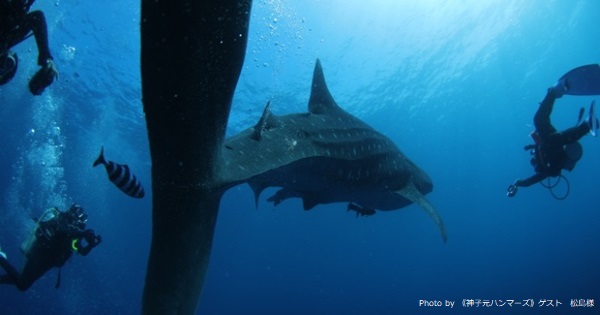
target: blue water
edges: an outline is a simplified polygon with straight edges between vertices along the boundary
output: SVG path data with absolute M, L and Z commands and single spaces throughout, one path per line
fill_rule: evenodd
M 549 86 L 570 68 L 600 61 L 600 42 L 597 35 L 600 7 L 597 1 L 343 1 L 262 0 L 254 2 L 246 59 L 234 101 L 228 131 L 229 136 L 256 123 L 267 99 L 276 114 L 306 111 L 315 58 L 321 59 L 328 84 L 338 104 L 389 137 L 434 180 L 434 191 L 428 196 L 446 223 L 449 243 L 443 244 L 434 223 L 416 206 L 359 219 L 346 212 L 343 204 L 324 205 L 305 213 L 299 200 L 289 200 L 274 208 L 265 200 L 273 190 L 265 191 L 256 210 L 250 188 L 237 186 L 225 194 L 220 210 L 212 256 L 198 314 L 509 314 L 596 314 L 597 308 L 569 308 L 571 299 L 600 299 L 599 204 L 598 190 L 600 139 L 584 137 L 584 156 L 572 173 L 565 173 L 572 187 L 568 199 L 558 202 L 540 184 L 520 191 L 514 199 L 504 196 L 507 185 L 532 173 L 528 153 L 521 148 L 529 142 L 533 114 Z M 141 97 L 139 62 L 139 3 L 135 1 L 63 1 L 39 1 L 33 6 L 46 12 L 52 50 L 61 78 L 40 97 L 32 97 L 26 89 L 29 77 L 36 71 L 37 50 L 32 39 L 14 48 L 20 58 L 19 70 L 13 82 L 0 88 L 0 195 L 0 245 L 17 266 L 23 260 L 18 248 L 33 226 L 32 218 L 51 206 L 65 207 L 76 201 L 90 212 L 89 226 L 103 236 L 103 243 L 87 257 L 73 257 L 63 268 L 61 289 L 54 289 L 57 272 L 53 269 L 24 294 L 9 286 L 0 286 L 0 314 L 139 314 L 150 236 L 151 219 L 150 162 Z M 108 159 L 128 164 L 147 188 L 148 197 L 138 200 L 127 197 L 108 182 L 104 170 L 90 167 L 103 144 Z M 558 100 L 552 119 L 559 130 L 574 125 L 579 107 L 588 105 L 593 97 L 566 96 Z M 534 301 L 535 308 L 519 306 L 464 308 L 462 299 Z M 455 300 L 455 308 L 419 307 L 419 300 Z M 560 307 L 539 307 L 540 299 L 560 301 Z M 557 187 L 557 194 L 565 193 L 564 182 Z

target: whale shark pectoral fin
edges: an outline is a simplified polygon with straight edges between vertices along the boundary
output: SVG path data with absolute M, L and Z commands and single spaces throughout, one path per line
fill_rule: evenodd
M 248 183 L 250 187 L 253 192 L 255 200 L 255 207 L 258 208 L 258 203 L 260 195 L 265 188 L 267 188 L 267 186 L 261 183 L 253 181 L 248 181 Z
M 396 191 L 396 193 L 418 205 L 425 210 L 434 221 L 434 222 L 438 227 L 441 233 L 442 238 L 445 244 L 447 240 L 446 230 L 442 219 L 433 206 L 419 190 L 415 187 L 413 183 L 409 183 L 409 184 L 400 190 Z
M 317 197 L 313 195 L 309 194 L 304 194 L 302 197 L 303 205 L 303 209 L 306 211 L 310 210 L 319 204 L 319 201 Z

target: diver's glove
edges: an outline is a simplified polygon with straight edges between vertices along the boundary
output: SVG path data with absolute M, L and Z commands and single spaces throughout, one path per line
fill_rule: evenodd
M 102 237 L 99 235 L 95 235 L 94 246 L 95 246 L 99 245 L 102 241 Z
M 508 197 L 512 197 L 515 196 L 518 190 L 518 187 L 516 185 L 512 184 L 508 186 L 507 191 L 507 195 Z
M 85 231 L 83 237 L 85 240 L 89 245 L 89 246 L 94 247 L 101 243 L 102 239 L 100 235 L 96 235 L 92 229 L 89 229 Z
M 37 71 L 31 79 L 29 83 L 29 87 L 30 91 L 33 95 L 41 95 L 42 92 L 58 78 L 58 72 L 55 67 L 53 63 L 52 59 L 47 59 L 45 63 L 40 70 Z
M 566 79 L 567 78 L 562 78 L 552 87 L 551 88 L 554 92 L 555 93 L 555 97 L 558 98 L 562 97 L 568 90 L 568 83 Z

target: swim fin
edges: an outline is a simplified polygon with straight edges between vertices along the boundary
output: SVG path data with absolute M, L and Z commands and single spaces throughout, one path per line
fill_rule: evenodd
M 595 101 L 592 101 L 586 121 L 590 129 L 589 133 L 593 136 L 596 137 L 597 135 L 597 131 L 599 126 L 599 122 L 595 114 Z
M 585 110 L 584 106 L 583 108 L 582 106 L 579 111 L 577 122 L 577 125 L 580 124 L 584 114 Z
M 18 57 L 16 53 L 9 50 L 6 52 L 0 53 L 0 85 L 6 84 L 8 82 L 13 78 L 17 70 L 18 66 Z
M 570 95 L 600 95 L 600 64 L 589 64 L 572 69 L 563 75 L 558 81 L 563 80 L 568 83 L 568 89 L 563 93 Z
M 31 79 L 29 83 L 29 87 L 30 91 L 33 95 L 40 95 L 45 89 L 47 87 L 54 82 L 54 80 L 58 78 L 58 72 L 55 67 L 52 60 L 48 59 L 45 65 L 39 70 L 35 74 Z

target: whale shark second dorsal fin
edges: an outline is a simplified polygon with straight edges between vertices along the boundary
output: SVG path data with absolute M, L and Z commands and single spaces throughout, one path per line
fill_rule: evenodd
M 314 71 L 311 89 L 311 93 L 308 105 L 308 109 L 310 113 L 317 114 L 325 114 L 335 109 L 339 108 L 331 94 L 326 84 L 321 64 L 319 59 L 317 59 Z

